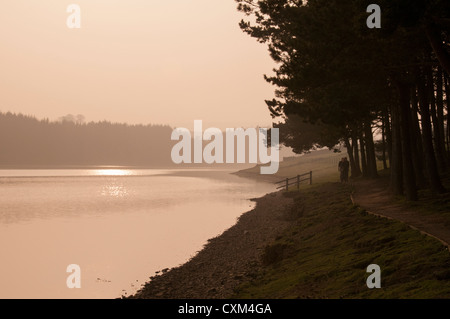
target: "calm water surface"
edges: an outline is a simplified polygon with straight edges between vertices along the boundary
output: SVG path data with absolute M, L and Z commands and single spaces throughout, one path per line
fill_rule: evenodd
M 133 293 L 158 270 L 177 266 L 185 262 L 204 246 L 208 238 L 216 236 L 234 224 L 240 215 L 255 206 L 249 199 L 274 191 L 274 185 L 231 175 L 229 171 L 205 170 L 99 169 L 74 170 L 0 170 L 0 298 L 114 298 Z M 81 266 L 81 289 L 67 289 L 66 280 L 69 275 L 65 270 L 70 263 Z

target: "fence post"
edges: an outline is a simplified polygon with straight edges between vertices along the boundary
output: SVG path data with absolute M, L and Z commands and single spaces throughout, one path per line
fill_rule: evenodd
M 300 189 L 300 175 L 297 175 L 297 187 L 299 191 Z
M 310 185 L 312 185 L 312 171 L 310 171 Z
M 288 191 L 289 182 L 289 178 L 286 178 L 286 191 Z

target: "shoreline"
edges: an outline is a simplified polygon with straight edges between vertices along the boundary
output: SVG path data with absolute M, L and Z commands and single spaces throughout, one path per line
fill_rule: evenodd
M 159 274 L 152 276 L 148 282 L 133 295 L 120 297 L 134 299 L 222 299 L 229 298 L 241 283 L 256 275 L 262 266 L 261 257 L 264 252 L 265 247 L 275 240 L 284 230 L 292 224 L 286 216 L 286 208 L 292 204 L 292 199 L 284 196 L 282 192 L 274 192 L 252 200 L 256 202 L 255 208 L 242 214 L 235 224 L 216 237 L 209 239 L 202 249 L 193 257 L 185 263 L 175 268 L 162 270 Z
M 284 177 L 281 177 L 273 175 L 264 175 L 257 173 L 259 172 L 252 172 L 247 170 L 249 169 L 246 169 L 242 170 L 236 171 L 230 174 L 232 174 L 241 177 L 257 180 L 262 182 L 273 183 L 279 182 Z
M 183 165 L 177 164 L 144 165 L 138 165 L 126 164 L 122 165 L 108 164 L 84 164 L 80 165 L 74 164 L 26 164 L 21 165 L 11 164 L 0 164 L 0 170 L 49 170 L 72 169 L 165 169 L 169 170 L 171 169 L 180 170 L 184 169 L 201 170 L 206 170 L 210 169 L 215 170 L 234 170 L 239 169 L 238 164 L 187 164 Z

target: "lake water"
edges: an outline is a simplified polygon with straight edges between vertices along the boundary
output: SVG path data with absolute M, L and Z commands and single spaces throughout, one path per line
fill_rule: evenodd
M 234 224 L 240 215 L 255 206 L 249 199 L 274 191 L 274 185 L 232 175 L 227 171 L 206 169 L 194 170 L 110 169 L 73 169 L 69 170 L 0 170 L 0 298 L 114 298 L 132 294 L 158 270 L 179 266 L 197 253 L 210 238 L 215 237 Z M 72 264 L 79 265 L 81 270 L 81 288 L 69 289 L 66 283 L 68 277 L 67 266 Z

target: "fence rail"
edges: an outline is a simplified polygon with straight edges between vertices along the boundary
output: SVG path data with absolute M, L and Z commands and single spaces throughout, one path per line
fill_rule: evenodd
M 290 178 L 285 179 L 275 183 L 276 184 L 282 184 L 283 182 L 283 185 L 277 187 L 276 189 L 280 189 L 285 188 L 287 192 L 289 188 L 289 186 L 296 185 L 298 190 L 300 189 L 300 183 L 303 181 L 308 181 L 309 179 L 309 185 L 313 184 L 312 183 L 312 171 L 310 171 L 310 172 Z

